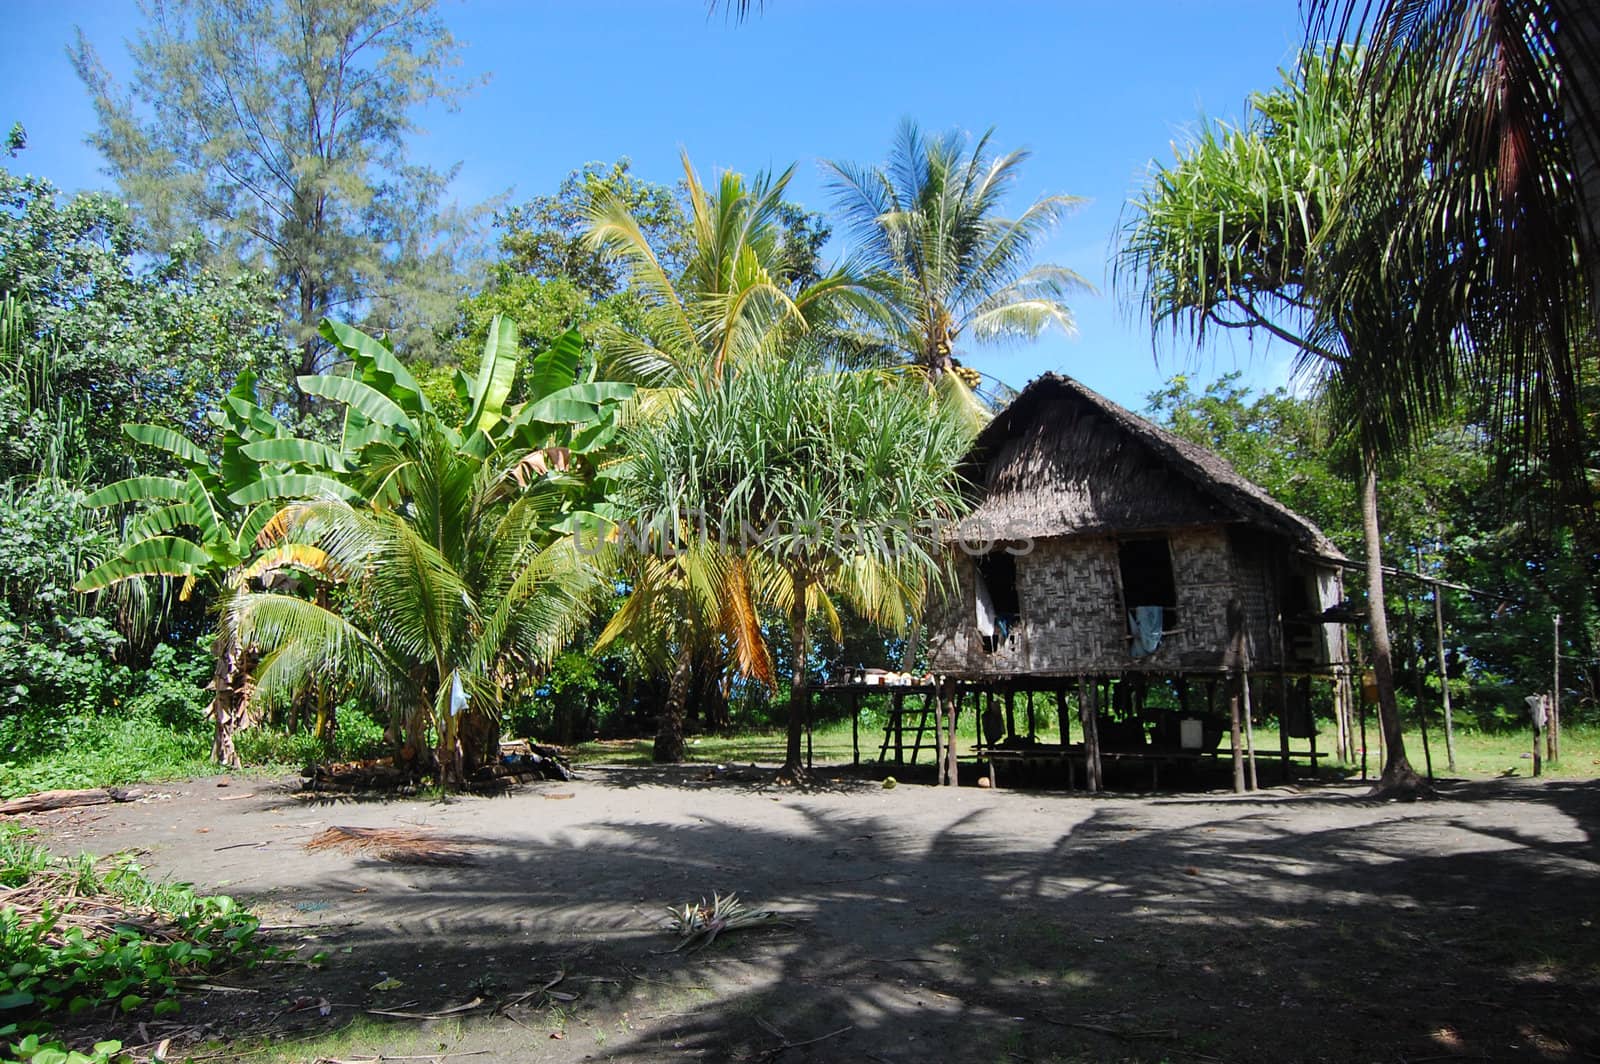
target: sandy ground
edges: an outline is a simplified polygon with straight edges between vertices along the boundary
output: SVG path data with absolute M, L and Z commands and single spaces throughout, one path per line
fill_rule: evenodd
M 840 780 L 806 792 L 766 786 L 767 773 L 716 779 L 691 769 L 587 769 L 579 782 L 529 785 L 506 797 L 333 802 L 294 793 L 299 781 L 169 785 L 143 802 L 34 817 L 57 850 L 142 850 L 145 867 L 248 899 L 263 911 L 281 944 L 330 955 L 322 968 L 282 964 L 217 980 L 257 993 L 213 992 L 170 1022 L 237 1040 L 211 1059 L 239 1058 L 261 1038 L 296 1039 L 360 1022 L 340 1041 L 283 1050 L 283 1059 L 476 1053 L 469 1060 L 1275 1061 L 1600 1060 L 1599 784 L 1508 782 L 1454 785 L 1431 803 L 1373 803 L 1349 786 L 1235 796 L 1098 797 Z M 413 867 L 304 846 L 330 825 L 414 828 L 474 841 L 468 867 Z M 671 954 L 662 911 L 719 890 L 782 913 L 788 925 L 728 934 L 700 952 Z M 444 1019 L 378 1019 L 366 1009 L 435 1013 L 478 997 L 486 1003 Z M 496 1008 L 564 972 L 557 994 Z M 301 996 L 329 1001 L 331 1015 L 284 1011 Z

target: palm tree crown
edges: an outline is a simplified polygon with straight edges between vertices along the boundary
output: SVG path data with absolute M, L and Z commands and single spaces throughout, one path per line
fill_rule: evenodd
M 1020 149 L 998 157 L 991 152 L 992 129 L 968 149 L 963 135 L 953 132 L 929 139 L 909 120 L 902 125 L 887 163 L 880 167 L 828 161 L 836 198 L 866 263 L 891 279 L 890 298 L 896 321 L 889 343 L 901 358 L 937 379 L 956 367 L 957 344 L 966 336 L 977 342 L 1035 338 L 1051 324 L 1073 334 L 1075 319 L 1066 301 L 1071 293 L 1091 288 L 1081 276 L 1062 266 L 1032 263 L 1037 244 L 1080 199 L 1062 195 L 1041 197 L 1012 219 L 1001 214 L 1002 204 L 1030 153 Z

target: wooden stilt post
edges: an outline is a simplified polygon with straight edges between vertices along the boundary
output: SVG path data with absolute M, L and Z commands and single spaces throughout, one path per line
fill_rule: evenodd
M 1441 588 L 1435 581 L 1432 585 L 1432 591 L 1435 619 L 1436 650 L 1443 711 L 1448 772 L 1454 773 L 1456 769 L 1452 706 L 1444 641 L 1444 629 Z
M 1533 724 L 1533 774 L 1536 778 L 1542 775 L 1542 766 L 1541 733 L 1546 723 L 1547 700 L 1540 696 L 1535 696 L 1530 699 Z
M 1245 772 L 1243 758 L 1243 745 L 1240 710 L 1240 671 L 1236 668 L 1230 696 L 1231 740 L 1233 771 L 1233 789 L 1235 793 L 1243 793 L 1245 789 Z
M 1253 712 L 1251 694 L 1251 682 L 1248 669 L 1244 668 L 1242 674 L 1243 710 L 1246 740 L 1249 787 L 1252 791 L 1259 789 L 1259 783 L 1253 733 Z
M 933 696 L 935 700 L 934 721 L 934 765 L 936 772 L 936 782 L 943 784 L 943 757 L 942 736 L 946 682 L 940 679 Z M 925 697 L 924 702 L 924 711 L 926 714 L 927 702 Z
M 859 728 L 860 711 L 862 700 L 862 692 L 854 689 L 851 693 L 852 715 L 852 738 L 853 766 L 860 766 Z
M 895 762 L 897 766 L 903 765 L 904 694 L 898 690 L 890 695 L 891 709 L 891 716 L 894 738 Z
M 1427 724 L 1427 715 L 1423 695 L 1422 663 L 1425 658 L 1419 620 L 1414 615 L 1411 596 L 1408 592 L 1406 596 L 1407 654 L 1413 677 L 1415 711 L 1418 719 L 1422 746 L 1424 754 L 1426 774 L 1430 781 L 1434 779 Z M 1419 581 L 1421 579 L 1422 559 L 1420 546 L 1413 545 Z
M 1008 687 L 1004 695 L 1006 735 L 1010 738 L 1016 735 L 1015 719 L 1014 690 Z
M 1034 706 L 1034 691 L 1031 687 L 1026 693 L 1027 702 L 1026 706 L 1028 737 L 1030 742 L 1034 741 L 1036 737 L 1036 722 Z
M 1096 701 L 1095 682 L 1080 676 L 1078 684 L 1078 710 L 1082 729 L 1085 754 L 1085 777 L 1086 789 L 1091 793 L 1099 792 L 1099 786 L 1097 729 L 1095 725 Z
M 1277 679 L 1279 698 L 1279 747 L 1281 778 L 1287 780 L 1292 778 L 1293 772 L 1290 757 L 1289 717 L 1290 695 L 1287 673 L 1280 667 Z
M 950 692 L 950 727 L 944 736 L 944 757 L 946 757 L 946 780 L 952 788 L 960 786 L 960 762 L 955 744 L 955 738 L 962 722 L 962 688 L 955 684 L 955 690 Z

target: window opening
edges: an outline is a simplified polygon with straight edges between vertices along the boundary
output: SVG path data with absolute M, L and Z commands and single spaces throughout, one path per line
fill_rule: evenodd
M 1147 657 L 1159 649 L 1164 636 L 1176 628 L 1177 618 L 1176 582 L 1169 541 L 1164 537 L 1119 541 L 1119 562 L 1124 604 L 1127 615 L 1131 657 Z
M 1020 622 L 1020 599 L 1017 586 L 1016 557 L 1004 550 L 987 553 L 975 558 L 977 624 L 986 652 L 993 653 L 1009 639 L 1010 634 Z

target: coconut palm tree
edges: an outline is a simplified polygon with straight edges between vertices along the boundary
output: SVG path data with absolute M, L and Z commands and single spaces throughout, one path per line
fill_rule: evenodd
M 887 163 L 878 167 L 828 161 L 836 201 L 865 262 L 889 280 L 887 296 L 895 320 L 887 341 L 900 360 L 918 367 L 932 379 L 940 379 L 958 367 L 960 346 L 965 339 L 978 343 L 1031 340 L 1052 324 L 1071 335 L 1076 326 L 1066 298 L 1090 287 L 1082 277 L 1065 267 L 1032 263 L 1038 243 L 1080 200 L 1063 194 L 1040 198 L 1012 218 L 1001 212 L 1029 154 L 1024 149 L 997 156 L 991 151 L 992 128 L 969 147 L 964 136 L 956 131 L 929 138 L 909 119 L 901 125 Z
M 806 716 L 811 625 L 818 612 L 837 629 L 837 601 L 848 602 L 865 617 L 894 628 L 903 627 L 941 575 L 938 526 L 957 517 L 962 504 L 955 464 L 971 440 L 966 423 L 921 386 L 893 373 L 823 373 L 795 359 L 767 358 L 751 362 L 738 374 L 691 384 L 662 418 L 627 432 L 616 497 L 621 506 L 644 517 L 655 552 L 685 559 L 683 567 L 708 587 L 735 585 L 740 594 L 783 610 L 789 621 L 793 678 L 784 772 L 802 775 L 801 742 Z M 747 639 L 754 654 L 761 633 L 749 613 Z M 728 598 L 713 590 L 708 602 Z
M 1385 602 L 1377 505 L 1378 464 L 1383 456 L 1405 447 L 1459 390 L 1466 376 L 1462 362 L 1446 352 L 1420 351 L 1410 324 L 1446 271 L 1394 272 L 1372 252 L 1374 217 L 1344 212 L 1349 184 L 1363 170 L 1365 143 L 1354 134 L 1360 114 L 1349 62 L 1309 53 L 1278 89 L 1251 98 L 1253 121 L 1244 129 L 1208 124 L 1181 150 L 1174 166 L 1153 168 L 1146 187 L 1129 205 L 1116 269 L 1118 283 L 1148 311 L 1153 333 L 1170 330 L 1202 342 L 1214 329 L 1261 330 L 1291 344 L 1298 353 L 1297 370 L 1314 378 L 1337 414 L 1332 423 L 1350 426 L 1362 462 L 1361 491 L 1370 629 L 1387 757 L 1379 787 L 1393 791 L 1414 790 L 1421 784 L 1407 757 L 1395 697 Z M 1361 300 L 1330 307 L 1329 292 L 1354 290 L 1358 269 Z M 1348 252 L 1348 245 L 1367 246 L 1364 260 Z M 1343 261 L 1345 273 L 1330 274 L 1329 262 Z
M 848 266 L 836 267 L 804 287 L 786 275 L 782 240 L 782 196 L 793 174 L 792 166 L 774 178 L 762 173 L 750 179 L 730 170 L 708 189 L 686 154 L 682 157 L 689 210 L 689 245 L 680 274 L 670 274 L 624 199 L 604 193 L 591 205 L 588 241 L 597 249 L 626 263 L 647 307 L 643 323 L 629 329 L 612 322 L 597 337 L 603 366 L 610 375 L 653 386 L 674 386 L 706 376 L 717 377 L 775 349 L 787 338 L 818 326 L 882 313 L 875 289 Z

